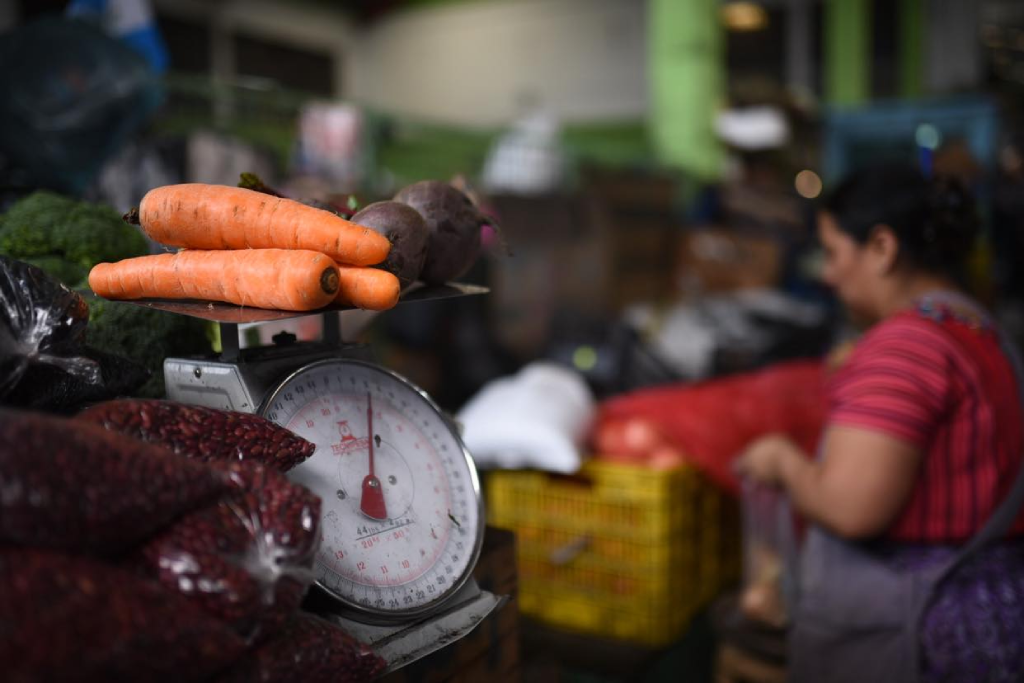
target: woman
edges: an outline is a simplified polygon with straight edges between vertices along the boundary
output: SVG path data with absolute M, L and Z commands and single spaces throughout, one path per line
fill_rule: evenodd
M 1024 677 L 1024 521 L 1018 513 L 1024 488 L 1017 484 L 1024 446 L 1016 365 L 987 316 L 958 291 L 957 280 L 977 233 L 976 211 L 968 195 L 952 181 L 928 181 L 912 168 L 886 167 L 863 171 L 839 186 L 819 217 L 819 236 L 825 252 L 824 278 L 855 318 L 870 326 L 847 361 L 829 382 L 829 420 L 815 460 L 784 437 L 770 436 L 753 443 L 737 462 L 740 472 L 751 479 L 783 488 L 810 525 L 801 557 L 798 604 L 790 635 L 791 677 L 796 681 L 1019 681 Z

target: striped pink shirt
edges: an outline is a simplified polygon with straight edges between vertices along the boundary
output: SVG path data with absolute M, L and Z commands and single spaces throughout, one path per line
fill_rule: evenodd
M 937 320 L 910 310 L 891 317 L 871 328 L 829 384 L 829 424 L 854 426 L 884 433 L 919 447 L 926 456 L 910 501 L 886 536 L 893 539 L 914 542 L 959 542 L 969 537 L 983 524 L 1006 493 L 1020 465 L 1024 441 L 1020 401 L 1011 364 L 1003 354 L 994 334 L 946 315 Z M 1024 516 L 1014 526 L 1014 533 L 1024 532 Z

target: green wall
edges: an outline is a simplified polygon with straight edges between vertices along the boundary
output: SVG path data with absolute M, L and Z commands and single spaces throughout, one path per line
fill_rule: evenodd
M 899 93 L 902 98 L 919 98 L 924 92 L 923 80 L 924 76 L 925 34 L 926 17 L 924 12 L 925 0 L 900 0 L 898 8 L 899 33 L 900 87 Z
M 825 0 L 825 93 L 828 103 L 838 105 L 856 105 L 864 103 L 870 98 L 871 86 L 871 0 Z
M 714 116 L 724 102 L 724 44 L 717 0 L 648 0 L 648 71 L 651 103 L 650 110 L 651 137 L 656 154 L 661 162 L 703 179 L 715 179 L 721 174 L 723 163 L 723 150 L 714 132 Z

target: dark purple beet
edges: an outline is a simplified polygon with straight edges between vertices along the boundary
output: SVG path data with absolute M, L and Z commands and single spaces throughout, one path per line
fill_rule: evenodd
M 439 181 L 422 181 L 403 188 L 395 195 L 394 200 L 409 205 L 418 211 L 425 220 L 430 233 L 426 256 L 420 276 L 425 283 L 435 285 L 454 280 L 466 273 L 478 258 L 481 248 L 480 228 L 489 221 L 465 194 L 447 183 Z
M 349 219 L 354 223 L 370 228 L 388 238 L 392 245 L 387 258 L 380 267 L 397 276 L 403 288 L 419 278 L 425 260 L 430 233 L 424 218 L 417 210 L 406 204 L 395 201 L 380 201 L 365 207 Z

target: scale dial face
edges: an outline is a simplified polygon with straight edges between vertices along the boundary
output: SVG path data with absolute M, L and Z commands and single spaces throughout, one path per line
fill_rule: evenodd
M 311 489 L 322 499 L 322 545 L 314 566 L 318 585 L 350 609 L 380 619 L 406 619 L 436 610 L 466 582 L 479 554 L 483 528 L 482 504 L 477 472 L 461 440 L 430 399 L 408 381 L 378 366 L 354 360 L 329 360 L 311 364 L 293 373 L 267 399 L 260 413 L 317 445 L 313 457 L 287 473 L 290 479 Z

